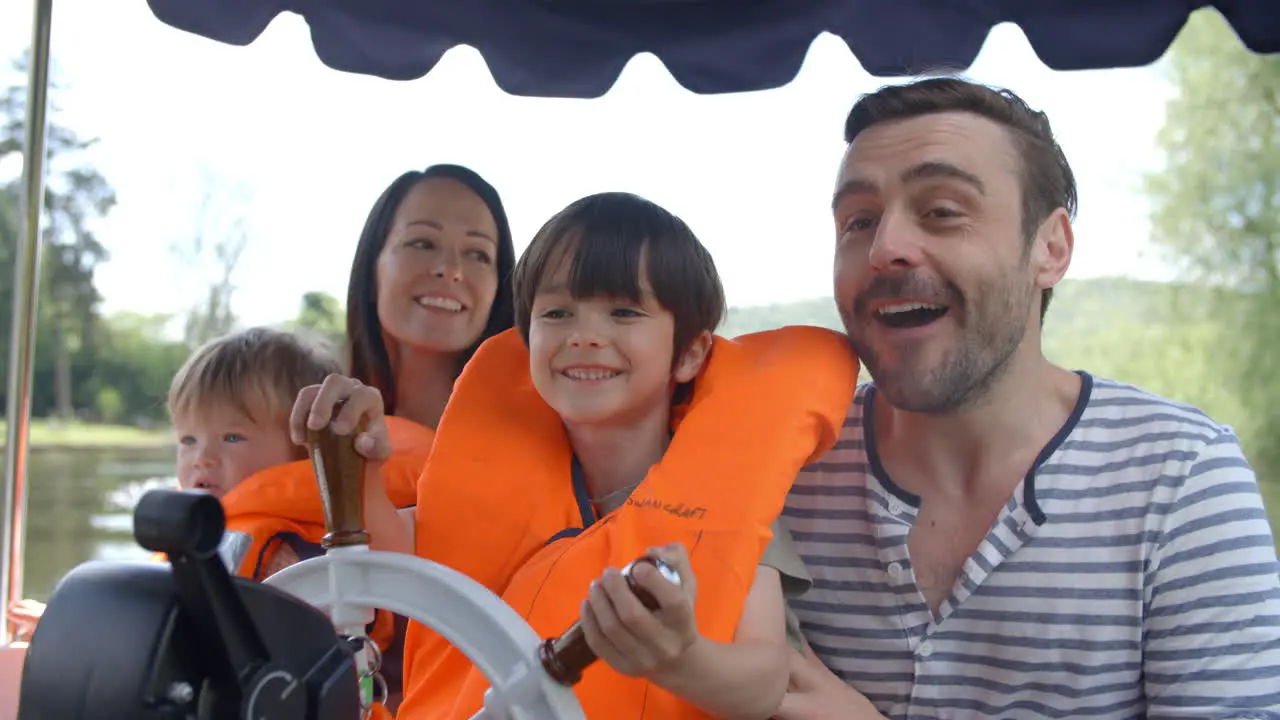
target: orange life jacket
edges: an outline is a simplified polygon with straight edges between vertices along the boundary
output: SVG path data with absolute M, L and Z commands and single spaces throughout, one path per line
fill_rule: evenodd
M 583 489 L 571 481 L 572 450 L 559 418 L 532 387 L 527 349 L 514 330 L 487 341 L 463 371 L 440 424 L 432 457 L 418 486 L 416 554 L 458 569 L 503 597 L 542 637 L 556 636 L 577 620 L 590 583 L 609 567 L 620 567 L 655 546 L 681 541 L 689 550 L 699 589 L 695 612 L 701 634 L 718 642 L 731 642 L 758 564 L 789 489 L 800 469 L 833 446 L 854 395 L 858 366 L 843 335 L 819 328 L 791 327 L 728 340 L 716 337 L 709 361 L 694 383 L 690 403 L 677 409 L 671 446 L 624 505 L 598 522 Z M 405 700 L 397 716 L 402 720 L 433 720 L 469 717 L 480 708 L 487 682 L 463 655 L 426 627 L 410 622 L 405 659 Z M 644 680 L 626 677 L 597 662 L 574 688 L 588 717 L 674 719 L 707 717 L 704 713 Z
M 303 560 L 323 553 L 320 542 L 325 532 L 323 508 L 315 474 L 310 460 L 301 460 L 272 467 L 250 476 L 223 497 L 222 502 L 227 519 L 223 555 L 242 577 L 263 580 L 262 571 L 273 552 L 282 544 L 289 545 Z M 386 490 L 393 504 L 401 508 L 413 506 L 417 499 L 416 485 L 431 450 L 435 434 L 431 429 L 400 418 L 386 417 L 393 452 L 382 468 Z

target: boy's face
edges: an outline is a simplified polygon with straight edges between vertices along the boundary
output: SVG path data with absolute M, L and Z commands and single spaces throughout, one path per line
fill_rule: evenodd
M 268 424 L 257 422 L 235 409 L 222 404 L 205 411 L 188 413 L 183 417 L 175 419 L 175 431 L 178 441 L 177 462 L 179 483 L 183 489 L 203 489 L 220 498 L 251 475 L 272 466 L 295 460 L 296 448 L 289 438 L 287 425 L 283 421 Z
M 654 299 L 647 282 L 641 281 L 642 296 L 639 303 L 623 298 L 573 298 L 568 289 L 568 263 L 562 263 L 559 271 L 548 276 L 533 299 L 529 336 L 532 381 L 541 396 L 569 425 L 638 425 L 659 413 L 668 414 L 675 384 L 691 381 L 699 370 L 710 346 L 710 334 L 697 338 L 673 367 L 674 317 Z M 648 276 L 644 266 L 640 277 Z

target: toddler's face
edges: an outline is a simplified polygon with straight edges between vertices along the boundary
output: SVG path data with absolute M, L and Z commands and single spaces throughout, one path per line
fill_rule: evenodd
M 178 442 L 177 459 L 179 483 L 183 489 L 203 489 L 220 498 L 250 476 L 272 466 L 286 463 L 296 459 L 296 448 L 290 440 L 286 422 L 260 423 L 233 408 L 222 406 L 175 419 L 175 430 Z

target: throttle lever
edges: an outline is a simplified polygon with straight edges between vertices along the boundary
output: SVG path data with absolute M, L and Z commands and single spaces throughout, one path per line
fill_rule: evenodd
M 583 671 L 596 661 L 597 657 L 588 644 L 580 620 L 558 637 L 546 639 L 539 647 L 539 658 L 544 668 L 551 677 L 562 685 L 571 686 L 581 681 Z M 660 606 L 652 594 L 638 584 L 634 577 L 634 570 L 641 564 L 650 564 L 668 581 L 680 587 L 681 577 L 673 566 L 661 558 L 651 555 L 646 555 L 624 566 L 622 574 L 631 590 L 645 607 L 651 612 L 657 611 Z
M 317 479 L 324 509 L 326 532 L 320 544 L 327 550 L 337 547 L 369 545 L 369 534 L 364 530 L 363 501 L 365 460 L 355 449 L 355 439 L 365 429 L 362 422 L 348 435 L 337 434 L 328 426 L 318 430 L 307 429 L 307 447 Z M 346 401 L 336 403 L 331 417 L 336 416 Z
M 240 716 L 255 718 L 303 718 L 308 710 L 307 693 L 299 688 L 300 680 L 284 667 L 272 662 L 260 635 L 218 555 L 218 549 L 225 527 L 225 515 L 218 498 L 201 491 L 156 490 L 142 496 L 134 512 L 134 537 L 144 549 L 167 554 L 180 606 L 194 619 L 203 643 L 210 649 L 219 648 L 222 652 L 208 652 L 205 657 L 217 658 L 209 669 L 211 675 L 228 681 L 221 686 L 239 689 L 238 703 L 233 699 L 223 700 L 239 706 Z

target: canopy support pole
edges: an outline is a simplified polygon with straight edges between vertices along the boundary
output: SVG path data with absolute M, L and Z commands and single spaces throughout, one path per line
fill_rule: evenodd
M 5 469 L 3 533 L 0 537 L 0 589 L 0 637 L 5 645 L 10 642 L 9 603 L 21 598 L 23 591 L 23 560 L 25 540 L 26 478 L 41 251 L 41 224 L 45 186 L 45 161 L 52 11 L 52 0 L 35 0 L 26 103 L 19 246 L 16 255 L 13 311 L 7 392 L 6 465 Z

